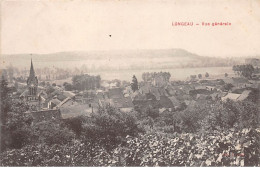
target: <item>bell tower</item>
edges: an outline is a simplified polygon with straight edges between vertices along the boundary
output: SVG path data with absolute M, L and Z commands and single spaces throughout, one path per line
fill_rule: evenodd
M 30 72 L 29 76 L 27 80 L 27 86 L 28 90 L 27 101 L 37 101 L 38 99 L 37 94 L 38 84 L 38 80 L 36 76 L 35 77 L 35 73 L 32 60 L 31 58 L 31 63 Z

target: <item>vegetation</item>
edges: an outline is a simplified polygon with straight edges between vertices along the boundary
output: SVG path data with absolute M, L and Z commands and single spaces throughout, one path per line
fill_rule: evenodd
M 133 91 L 134 92 L 138 90 L 138 83 L 137 79 L 135 75 L 133 75 L 131 86 L 131 87 Z
M 259 108 L 256 101 L 259 97 L 259 91 L 257 90 L 252 93 L 257 97 L 250 96 L 248 100 L 235 102 L 228 99 L 224 102 L 220 100 L 213 101 L 209 99 L 204 102 L 197 102 L 192 106 L 188 106 L 183 103 L 182 108 L 173 112 L 166 111 L 159 115 L 158 109 L 150 107 L 143 112 L 136 112 L 124 113 L 108 105 L 105 109 L 100 108 L 98 112 L 90 117 L 83 116 L 62 120 L 58 119 L 54 120 L 35 122 L 33 117 L 23 113 L 28 110 L 28 105 L 15 99 L 10 96 L 10 91 L 4 78 L 1 79 L 1 147 L 0 162 L 1 166 L 260 166 L 260 121 Z M 138 83 L 133 79 L 133 83 Z
M 151 73 L 147 72 L 145 73 L 143 73 L 142 76 L 143 81 L 147 82 L 150 81 L 151 81 L 157 77 L 161 76 L 165 81 L 169 82 L 169 80 L 171 76 L 172 75 L 168 72 L 157 72 L 159 73 L 155 72 Z
M 253 74 L 255 70 L 253 66 L 251 64 L 248 64 L 244 65 L 237 65 L 233 66 L 233 71 L 237 74 L 246 78 L 252 79 L 250 78 L 252 78 L 252 74 Z
M 101 79 L 99 75 L 97 76 L 91 76 L 87 74 L 82 74 L 84 75 L 77 75 L 73 76 L 72 81 L 73 88 L 80 91 L 87 90 L 95 89 L 96 88 L 100 88 L 100 85 Z

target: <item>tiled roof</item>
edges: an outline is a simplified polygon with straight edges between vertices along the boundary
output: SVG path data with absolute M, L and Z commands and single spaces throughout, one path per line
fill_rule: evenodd
M 239 98 L 236 100 L 242 101 L 246 99 L 249 95 L 251 92 L 251 90 L 246 90 L 244 91 L 243 91 Z
M 172 96 L 170 97 L 168 97 L 171 101 L 174 107 L 175 106 L 179 106 L 180 104 L 180 102 L 176 97 Z
M 60 104 L 61 102 L 61 101 L 57 99 L 53 99 L 49 101 L 53 103 L 56 105 Z
M 222 97 L 222 100 L 230 99 L 233 100 L 237 100 L 241 94 L 228 93 L 226 96 Z
M 115 98 L 110 100 L 111 105 L 112 105 L 117 108 L 133 108 L 134 106 L 130 97 L 125 97 L 123 98 Z
M 108 94 L 108 95 L 110 99 L 115 98 L 120 98 L 124 97 L 123 94 L 122 89 L 120 88 L 111 88 L 113 89 L 109 89 Z
M 172 101 L 166 96 L 160 96 L 160 98 L 159 102 L 160 108 L 173 108 L 174 107 Z

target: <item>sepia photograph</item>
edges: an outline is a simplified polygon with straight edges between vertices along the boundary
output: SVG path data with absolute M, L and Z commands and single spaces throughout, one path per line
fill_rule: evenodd
M 260 167 L 260 0 L 254 0 L 43 0 L 0 0 L 0 11 L 0 167 Z

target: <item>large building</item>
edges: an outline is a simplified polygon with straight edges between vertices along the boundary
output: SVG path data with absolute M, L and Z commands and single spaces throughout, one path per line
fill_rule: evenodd
M 29 78 L 28 76 L 27 83 L 27 89 L 21 94 L 20 98 L 28 102 L 32 109 L 37 110 L 41 105 L 40 100 L 41 100 L 39 96 L 38 87 L 38 80 L 36 75 L 35 74 L 35 73 L 32 60 L 31 59 L 31 64 Z
M 31 59 L 31 64 L 29 78 L 28 76 L 27 83 L 28 93 L 27 98 L 26 96 L 27 101 L 38 101 L 37 91 L 38 89 L 38 80 L 36 75 L 35 77 L 35 72 L 33 66 L 32 60 Z

